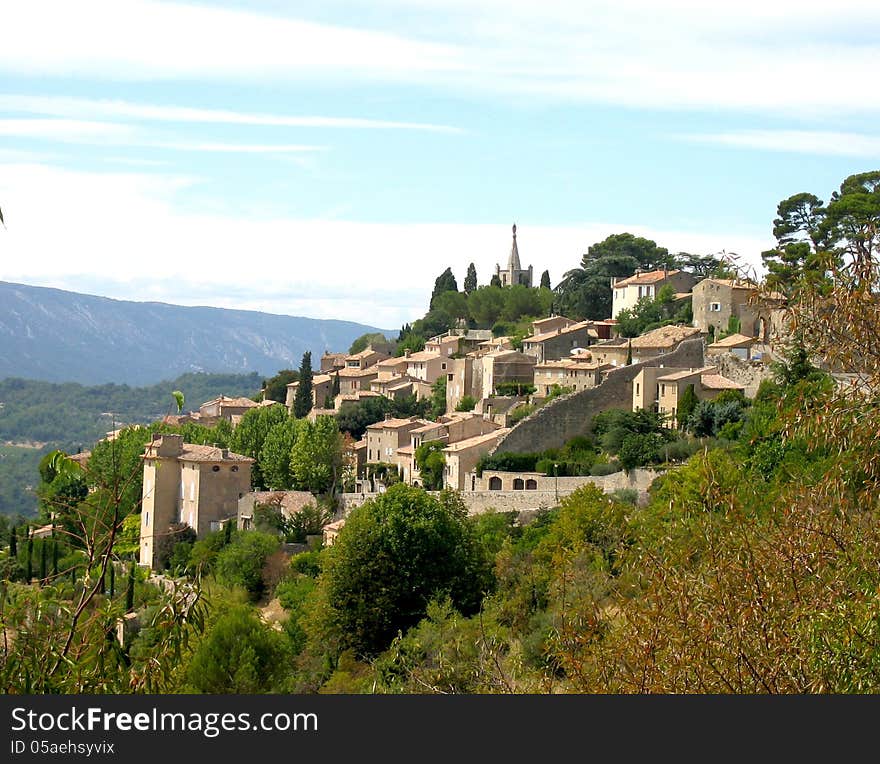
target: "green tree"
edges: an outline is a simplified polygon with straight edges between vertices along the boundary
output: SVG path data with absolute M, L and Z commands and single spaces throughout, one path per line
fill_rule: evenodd
M 420 473 L 423 485 L 426 490 L 442 490 L 445 467 L 445 458 L 442 452 L 446 445 L 445 441 L 437 440 L 432 440 L 419 445 L 416 449 L 414 455 L 416 465 Z
M 251 483 L 254 488 L 263 488 L 264 480 L 259 459 L 266 438 L 272 427 L 288 418 L 288 412 L 284 406 L 262 406 L 250 409 L 243 415 L 241 420 L 232 433 L 229 443 L 229 447 L 233 452 L 247 456 L 257 460 L 252 466 Z
M 492 578 L 488 561 L 473 532 L 460 499 L 450 492 L 435 498 L 417 488 L 398 483 L 375 499 L 352 511 L 334 545 L 330 548 L 319 583 L 319 603 L 312 638 L 337 654 L 352 648 L 358 655 L 373 656 L 385 649 L 396 634 L 416 624 L 425 615 L 428 603 L 435 598 L 449 596 L 454 606 L 464 614 L 477 612 L 484 592 L 491 588 Z
M 500 288 L 502 287 L 501 281 L 499 276 L 497 273 L 492 275 L 489 286 Z
M 372 344 L 388 344 L 388 339 L 382 333 L 374 332 L 372 333 L 366 333 L 354 340 L 349 349 L 349 355 L 355 355 L 365 350 Z
M 283 490 L 291 488 L 293 481 L 291 470 L 291 456 L 293 447 L 296 441 L 298 431 L 297 420 L 291 416 L 272 426 L 264 440 L 259 459 L 265 485 L 271 490 Z
M 431 386 L 432 393 L 431 400 L 431 416 L 435 419 L 446 413 L 447 407 L 447 401 L 446 397 L 447 387 L 447 379 L 446 375 L 441 375 Z
M 471 315 L 479 327 L 489 328 L 498 321 L 505 306 L 505 297 L 504 292 L 500 286 L 483 286 L 468 294 L 468 308 Z
M 273 400 L 279 403 L 286 404 L 287 390 L 287 385 L 300 379 L 298 370 L 285 369 L 280 371 L 272 377 L 265 381 L 263 388 L 263 400 Z
M 434 309 L 436 300 L 439 295 L 445 292 L 458 292 L 458 288 L 457 283 L 453 274 L 451 268 L 446 268 L 441 275 L 437 277 L 431 297 L 429 307 L 432 311 Z
M 611 277 L 627 277 L 633 275 L 637 268 L 649 270 L 670 265 L 672 261 L 667 249 L 659 246 L 653 241 L 627 233 L 612 235 L 600 242 L 589 247 L 588 252 L 582 256 L 581 267 L 567 272 L 555 290 L 557 297 L 557 312 L 573 318 L 603 319 L 611 316 L 612 304 Z
M 219 580 L 227 586 L 242 586 L 254 599 L 258 599 L 264 590 L 263 567 L 268 557 L 279 549 L 280 542 L 276 535 L 255 531 L 238 534 L 233 541 L 219 552 L 215 561 L 214 570 Z
M 466 275 L 463 284 L 463 289 L 465 293 L 469 295 L 477 289 L 477 275 L 474 263 L 472 261 L 468 267 Z
M 186 672 L 188 682 L 196 692 L 216 694 L 224 693 L 245 694 L 266 693 L 280 690 L 285 677 L 288 655 L 284 637 L 266 625 L 246 606 L 237 606 L 220 616 L 196 648 Z
M 544 270 L 542 274 L 540 280 L 540 288 L 551 290 L 551 284 L 549 272 L 548 270 Z
M 699 402 L 693 384 L 689 384 L 685 389 L 678 403 L 677 416 L 677 422 L 679 426 L 684 426 L 688 421 Z
M 301 490 L 306 490 L 316 494 L 330 493 L 334 492 L 341 474 L 342 462 L 342 437 L 335 418 L 331 416 L 318 416 L 315 422 L 299 419 L 296 440 L 291 452 L 291 470 L 294 480 L 294 486 Z
M 465 395 L 461 399 L 454 410 L 461 412 L 466 412 L 473 411 L 477 402 L 473 396 Z
M 312 397 L 312 381 L 313 377 L 311 363 L 311 351 L 306 351 L 303 356 L 299 371 L 299 383 L 297 387 L 293 404 L 293 415 L 298 419 L 305 417 L 312 408 L 313 404 Z

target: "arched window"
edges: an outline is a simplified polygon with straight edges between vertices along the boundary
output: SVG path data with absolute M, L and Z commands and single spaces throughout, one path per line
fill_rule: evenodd
M 502 484 L 500 477 L 494 476 L 489 479 L 489 490 L 501 490 Z
M 537 490 L 537 483 L 535 479 L 527 479 L 525 485 L 526 490 Z
M 524 482 L 522 478 L 515 478 L 513 482 L 513 490 L 524 490 Z

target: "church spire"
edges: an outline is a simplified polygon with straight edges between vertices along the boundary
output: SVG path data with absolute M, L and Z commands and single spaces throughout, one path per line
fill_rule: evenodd
M 512 227 L 512 244 L 508 264 L 508 269 L 513 279 L 515 271 L 520 271 L 521 267 L 517 244 L 516 237 L 516 224 L 514 223 Z

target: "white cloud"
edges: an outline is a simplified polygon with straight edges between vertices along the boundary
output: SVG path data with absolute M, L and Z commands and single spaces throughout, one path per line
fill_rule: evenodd
M 0 173 L 0 193 L 8 230 L 0 230 L 0 279 L 74 289 L 90 284 L 106 286 L 105 296 L 129 299 L 153 299 L 185 304 L 208 304 L 322 318 L 340 318 L 392 329 L 423 315 L 435 277 L 447 266 L 462 280 L 469 262 L 475 263 L 481 284 L 489 281 L 496 262 L 505 265 L 510 245 L 510 223 L 473 225 L 459 224 L 387 224 L 279 218 L 258 221 L 232 215 L 187 213 L 179 209 L 176 196 L 194 182 L 190 178 L 159 174 L 79 172 L 37 164 L 4 164 Z M 702 253 L 737 252 L 745 263 L 759 264 L 759 253 L 771 245 L 769 236 L 650 229 L 625 220 L 612 223 L 587 222 L 562 226 L 534 226 L 518 220 L 518 243 L 523 265 L 533 264 L 537 275 L 548 268 L 554 284 L 578 263 L 589 245 L 624 230 L 649 237 L 672 250 Z
M 792 130 L 743 130 L 731 132 L 681 135 L 677 137 L 690 142 L 724 145 L 734 147 L 817 155 L 872 157 L 880 157 L 880 136 L 876 136 L 847 132 Z
M 454 133 L 464 132 L 460 128 L 441 124 L 346 117 L 283 115 L 136 103 L 118 100 L 77 98 L 60 96 L 27 96 L 7 94 L 0 94 L 0 111 L 17 112 L 84 119 L 121 119 L 189 123 L 204 123 L 280 127 L 374 129 L 411 130 Z
M 184 151 L 233 153 L 275 153 L 280 154 L 324 151 L 327 147 L 301 144 L 248 144 L 195 141 L 159 140 L 148 137 L 148 133 L 134 126 L 117 123 L 56 118 L 38 119 L 0 119 L 0 136 L 12 136 L 72 143 L 106 146 L 134 146 Z
M 0 69 L 31 75 L 146 81 L 163 80 L 245 82 L 397 82 L 451 89 L 458 93 L 542 100 L 582 101 L 665 108 L 751 109 L 831 115 L 877 112 L 880 102 L 864 89 L 880 57 L 880 39 L 872 32 L 880 26 L 880 5 L 872 0 L 742 2 L 706 4 L 703 0 L 581 0 L 510 0 L 431 0 L 427 2 L 380 0 L 367 4 L 331 3 L 346 24 L 315 23 L 282 15 L 148 0 L 30 0 L 5 7 L 0 37 Z M 327 18 L 331 0 L 319 5 Z

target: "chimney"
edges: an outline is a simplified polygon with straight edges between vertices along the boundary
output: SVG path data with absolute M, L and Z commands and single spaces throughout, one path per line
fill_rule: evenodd
M 405 358 L 409 358 L 411 354 L 411 350 L 409 349 L 405 349 L 404 356 Z
M 384 419 L 386 422 L 391 420 L 393 417 L 394 416 L 390 413 L 386 413 Z

